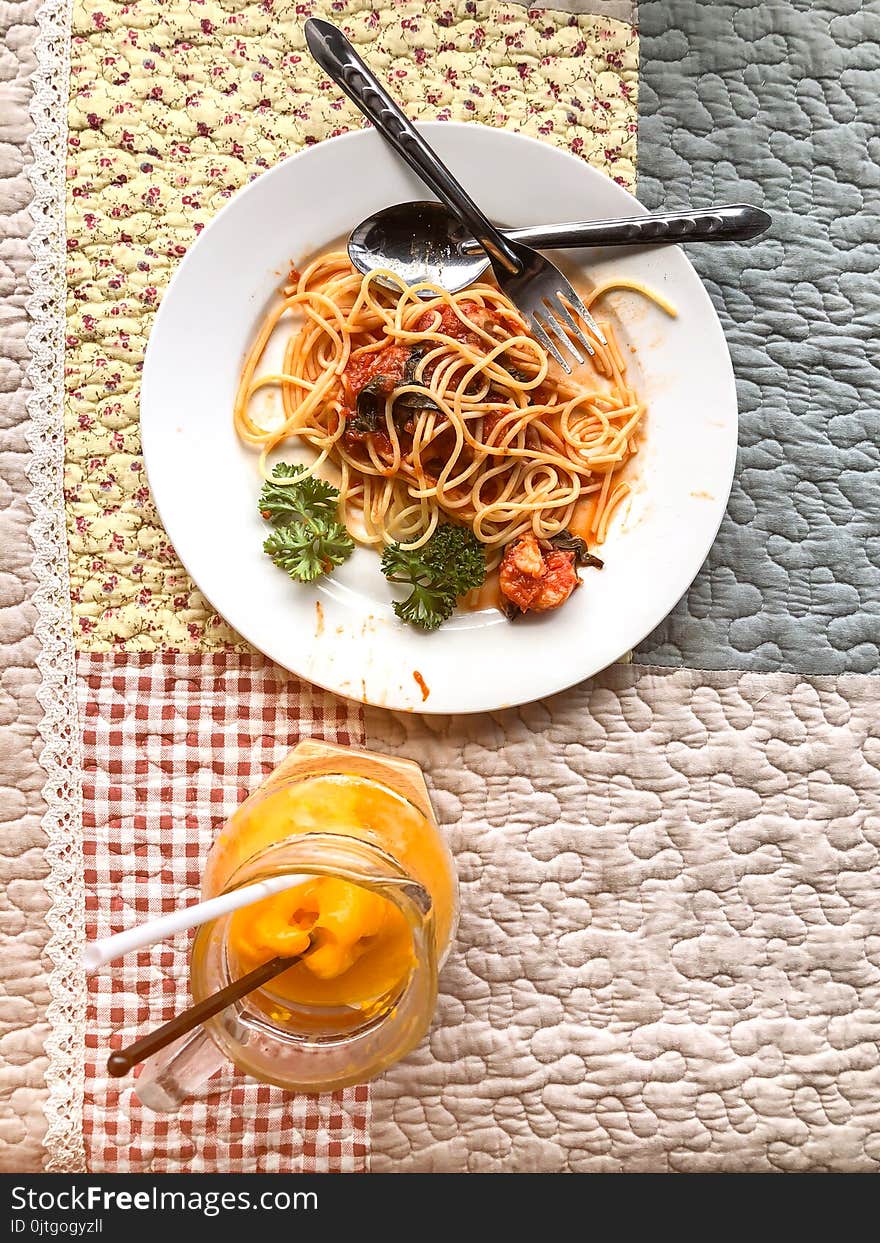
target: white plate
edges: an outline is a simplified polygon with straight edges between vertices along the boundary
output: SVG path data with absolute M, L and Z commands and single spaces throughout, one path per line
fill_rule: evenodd
M 291 261 L 301 261 L 345 234 L 366 215 L 391 203 L 427 197 L 425 189 L 371 129 L 321 143 L 278 165 L 237 194 L 191 247 L 164 296 L 148 345 L 141 397 L 141 430 L 148 478 L 164 525 L 186 569 L 220 614 L 253 645 L 282 666 L 338 694 L 389 708 L 441 713 L 493 710 L 550 695 L 595 674 L 636 645 L 662 620 L 695 577 L 715 537 L 728 497 L 735 463 L 737 415 L 733 373 L 719 322 L 701 281 L 677 247 L 577 252 L 587 285 L 618 275 L 642 279 L 676 304 L 680 317 L 674 321 L 633 293 L 611 293 L 625 346 L 633 345 L 637 384 L 649 403 L 647 437 L 638 461 L 638 492 L 616 517 L 601 552 L 606 568 L 586 572 L 584 586 L 561 611 L 511 624 L 495 611 L 458 615 L 433 635 L 420 633 L 397 621 L 376 554 L 360 549 L 337 573 L 313 586 L 293 584 L 260 550 L 267 529 L 257 514 L 258 478 L 255 455 L 239 445 L 230 412 L 245 352 Z M 490 216 L 511 226 L 636 214 L 644 210 L 624 189 L 577 159 L 537 140 L 472 124 L 433 123 L 422 126 L 426 136 Z M 424 702 L 416 672 L 430 692 Z

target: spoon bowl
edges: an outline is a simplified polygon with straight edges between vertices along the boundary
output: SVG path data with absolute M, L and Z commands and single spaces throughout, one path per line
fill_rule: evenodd
M 452 294 L 478 281 L 489 266 L 488 256 L 471 239 L 466 228 L 442 203 L 429 201 L 398 204 L 378 211 L 357 225 L 349 238 L 348 252 L 353 265 L 364 275 L 379 268 L 389 270 L 411 285 L 427 282 L 441 287 Z M 377 283 L 396 290 L 400 286 L 393 279 L 376 276 Z M 475 253 L 467 253 L 463 247 L 469 242 L 475 247 Z

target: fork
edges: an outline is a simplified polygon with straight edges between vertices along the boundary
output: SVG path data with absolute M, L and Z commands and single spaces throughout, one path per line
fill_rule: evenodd
M 596 350 L 575 317 L 579 317 L 598 341 L 605 345 L 607 340 L 570 283 L 553 263 L 530 247 L 504 237 L 470 197 L 356 53 L 342 32 L 326 20 L 310 18 L 304 28 L 308 47 L 315 60 L 433 192 L 458 216 L 487 254 L 498 285 L 526 319 L 535 337 L 569 374 L 572 369 L 565 352 L 581 363 L 585 360 L 578 346 L 591 356 Z

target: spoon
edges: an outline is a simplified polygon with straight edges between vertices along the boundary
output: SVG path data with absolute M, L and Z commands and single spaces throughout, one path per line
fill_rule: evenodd
M 380 210 L 357 225 L 349 239 L 348 252 L 354 266 L 364 274 L 377 269 L 388 269 L 410 284 L 430 282 L 453 294 L 478 280 L 488 267 L 491 260 L 455 215 L 441 203 L 424 201 L 399 204 Z M 690 211 L 658 213 L 617 220 L 605 220 L 504 230 L 504 237 L 540 249 L 675 243 L 690 241 L 742 241 L 756 237 L 768 228 L 772 220 L 765 211 L 745 203 Z

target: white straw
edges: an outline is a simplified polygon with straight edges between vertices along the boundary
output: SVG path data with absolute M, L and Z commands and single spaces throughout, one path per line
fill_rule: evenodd
M 93 974 L 103 965 L 132 951 L 171 938 L 176 934 L 290 888 L 306 883 L 315 878 L 307 875 L 282 875 L 231 891 L 214 898 L 181 909 L 114 935 L 86 944 L 81 952 L 80 961 L 87 974 Z

